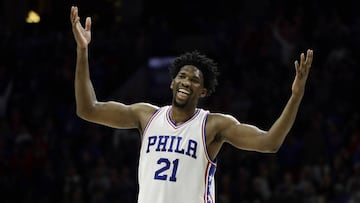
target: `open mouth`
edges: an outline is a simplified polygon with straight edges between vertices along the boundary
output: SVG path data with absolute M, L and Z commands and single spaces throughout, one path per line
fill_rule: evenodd
M 177 94 L 177 96 L 181 99 L 186 99 L 190 94 L 191 93 L 187 90 L 183 89 L 178 89 Z

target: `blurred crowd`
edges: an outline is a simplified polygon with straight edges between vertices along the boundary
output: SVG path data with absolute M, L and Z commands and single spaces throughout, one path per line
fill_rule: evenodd
M 99 100 L 113 100 L 129 103 L 144 101 L 159 105 L 169 104 L 171 96 L 165 68 L 154 69 L 149 66 L 149 60 L 155 57 L 172 57 L 190 50 L 197 49 L 217 61 L 221 69 L 220 83 L 215 94 L 201 101 L 201 106 L 212 111 L 232 114 L 241 122 L 253 124 L 267 130 L 279 115 L 291 93 L 291 83 L 295 75 L 294 62 L 308 48 L 314 49 L 314 60 L 303 101 L 295 125 L 277 154 L 264 154 L 239 150 L 226 144 L 219 154 L 216 178 L 216 198 L 218 203 L 353 203 L 360 202 L 360 130 L 359 91 L 360 16 L 353 5 L 342 2 L 329 1 L 325 7 L 318 1 L 275 1 L 257 0 L 249 2 L 241 1 L 236 6 L 226 2 L 186 1 L 178 5 L 163 1 L 140 1 L 123 1 L 124 5 L 131 5 L 127 11 L 110 7 L 96 6 L 95 1 L 80 3 L 80 14 L 84 20 L 86 14 L 93 17 L 93 37 L 89 48 L 91 77 Z M 0 80 L 0 202 L 5 203 L 58 203 L 135 203 L 137 194 L 137 168 L 140 137 L 138 131 L 114 129 L 86 122 L 76 116 L 74 92 L 74 75 L 76 55 L 76 45 L 72 35 L 70 22 L 68 18 L 70 6 L 51 24 L 50 20 L 37 24 L 26 24 L 18 31 L 0 28 L 1 41 Z M 109 12 L 99 12 L 104 9 Z

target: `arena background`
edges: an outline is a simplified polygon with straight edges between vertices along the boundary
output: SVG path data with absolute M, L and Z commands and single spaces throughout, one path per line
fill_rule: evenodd
M 219 203 L 263 203 L 268 202 L 317 203 L 328 202 L 333 203 L 360 202 L 360 151 L 359 92 L 360 15 L 356 1 L 331 1 L 309 0 L 297 1 L 275 0 L 230 1 L 194 0 L 173 1 L 155 0 L 88 0 L 68 1 L 30 0 L 22 1 L 5 0 L 1 2 L 0 49 L 0 203 L 86 203 L 135 203 L 137 193 L 137 161 L 139 145 L 138 131 L 113 129 L 85 122 L 76 116 L 73 84 L 76 53 L 76 45 L 72 35 L 69 17 L 70 6 L 78 5 L 82 23 L 87 15 L 93 19 L 90 53 L 91 75 L 99 100 L 115 100 L 127 103 L 144 101 L 159 105 L 168 104 L 170 100 L 169 81 L 166 65 L 177 55 L 185 51 L 197 49 L 215 59 L 221 67 L 220 84 L 215 94 L 201 102 L 201 106 L 215 112 L 231 113 L 241 121 L 267 129 L 277 118 L 291 93 L 291 85 L 294 75 L 294 60 L 299 58 L 299 54 L 309 48 L 314 49 L 314 59 L 305 94 L 296 122 L 285 142 L 277 154 L 263 154 L 238 150 L 226 145 L 220 152 L 216 177 L 217 199 Z M 31 10 L 41 18 L 39 23 L 26 23 Z

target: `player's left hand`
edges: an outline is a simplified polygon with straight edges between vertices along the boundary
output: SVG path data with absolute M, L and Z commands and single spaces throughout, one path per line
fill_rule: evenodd
M 296 96 L 302 98 L 303 94 L 304 94 L 305 86 L 308 76 L 312 64 L 313 56 L 313 50 L 309 49 L 308 49 L 306 54 L 306 58 L 304 53 L 301 53 L 300 58 L 300 65 L 297 59 L 295 62 L 296 75 L 292 85 L 292 92 L 293 96 Z

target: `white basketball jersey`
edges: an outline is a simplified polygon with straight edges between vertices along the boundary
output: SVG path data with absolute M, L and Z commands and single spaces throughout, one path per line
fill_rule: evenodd
M 205 127 L 207 116 L 209 112 L 201 109 L 197 109 L 192 117 L 187 121 L 177 125 L 170 119 L 171 106 L 166 106 L 157 110 L 148 122 L 144 130 L 143 138 L 141 147 L 138 172 L 139 188 L 138 203 L 215 203 L 215 187 L 214 176 L 216 168 L 216 164 L 209 159 L 207 152 L 205 140 Z

